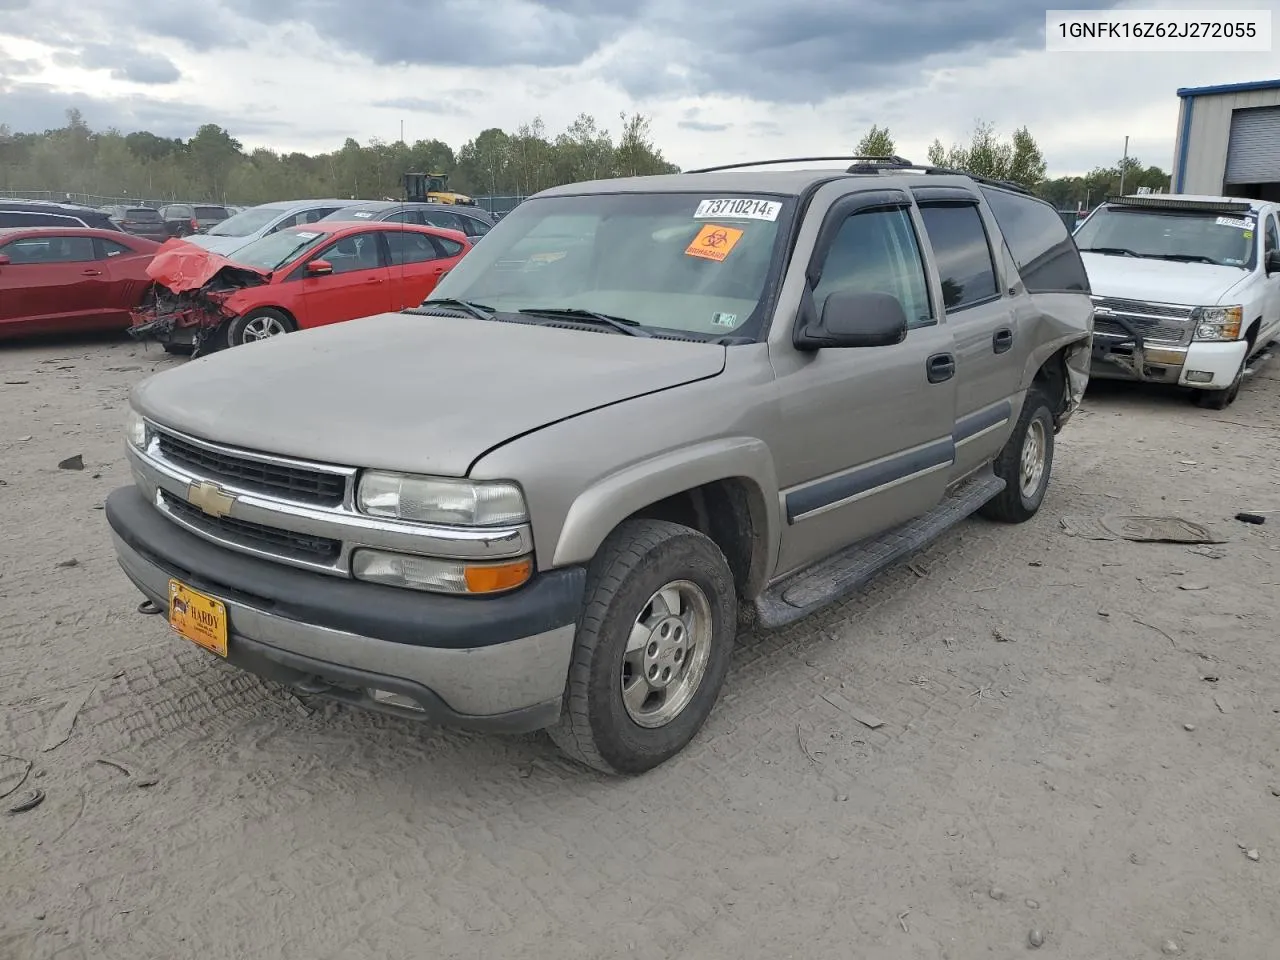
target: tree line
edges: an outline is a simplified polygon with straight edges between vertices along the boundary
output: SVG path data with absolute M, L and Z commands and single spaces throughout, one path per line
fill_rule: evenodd
M 65 126 L 40 133 L 13 132 L 0 123 L 0 195 L 8 191 L 52 191 L 107 197 L 208 201 L 247 205 L 283 199 L 317 197 L 402 198 L 404 172 L 447 173 L 451 189 L 474 195 L 529 195 L 547 187 L 589 179 L 677 172 L 653 142 L 649 118 L 641 114 L 621 115 L 617 136 L 584 113 L 560 133 L 551 136 L 539 118 L 510 133 L 496 127 L 484 130 L 457 150 L 438 139 L 388 143 L 376 138 L 362 144 L 351 138 L 330 154 L 281 153 L 267 148 L 248 150 L 230 132 L 215 124 L 202 125 L 191 139 L 164 138 L 147 131 L 92 130 L 77 110 L 69 110 Z
M 330 154 L 282 153 L 262 147 L 251 150 L 217 124 L 204 124 L 190 139 L 164 138 L 147 131 L 92 130 L 77 110 L 69 110 L 65 126 L 40 133 L 13 132 L 0 123 L 0 192 L 49 191 L 156 200 L 202 200 L 245 205 L 289 198 L 321 197 L 400 198 L 404 172 L 445 173 L 452 189 L 473 195 L 527 196 L 552 186 L 590 179 L 678 172 L 653 141 L 650 119 L 642 114 L 621 115 L 616 135 L 585 113 L 554 136 L 539 118 L 510 132 L 489 127 L 456 150 L 439 139 L 388 143 L 376 138 L 362 144 L 351 138 Z M 1025 125 L 1004 139 L 990 123 L 978 121 L 966 142 L 946 146 L 938 139 L 928 147 L 928 163 L 1022 184 L 1063 210 L 1092 205 L 1121 191 L 1121 164 L 1097 168 L 1082 176 L 1046 178 L 1047 163 L 1038 144 Z M 1124 192 L 1169 190 L 1169 174 L 1130 156 L 1123 165 Z M 888 157 L 897 152 L 890 130 L 873 124 L 853 150 L 857 156 Z
M 947 148 L 936 138 L 926 152 L 929 164 L 1019 184 L 1063 210 L 1090 208 L 1110 196 L 1137 192 L 1144 187 L 1153 192 L 1170 192 L 1170 175 L 1155 165 L 1144 165 L 1136 157 L 1128 157 L 1109 167 L 1096 167 L 1085 175 L 1046 179 L 1047 164 L 1038 145 L 1026 126 L 1016 129 L 1008 139 L 1002 139 L 992 124 L 978 120 L 967 143 L 956 143 Z M 889 129 L 873 125 L 854 148 L 855 155 L 869 157 L 888 157 L 896 155 L 896 145 Z

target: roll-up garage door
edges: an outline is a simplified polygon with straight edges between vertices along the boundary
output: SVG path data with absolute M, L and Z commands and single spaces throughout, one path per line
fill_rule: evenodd
M 1280 181 L 1280 106 L 1237 110 L 1233 112 L 1225 178 L 1225 182 L 1232 184 L 1253 184 Z

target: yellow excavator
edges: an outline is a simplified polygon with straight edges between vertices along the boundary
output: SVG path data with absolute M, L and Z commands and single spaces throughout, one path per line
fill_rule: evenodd
M 477 202 L 471 197 L 449 190 L 447 174 L 437 173 L 405 173 L 404 180 L 406 199 L 411 202 L 436 202 L 451 204 L 474 206 Z

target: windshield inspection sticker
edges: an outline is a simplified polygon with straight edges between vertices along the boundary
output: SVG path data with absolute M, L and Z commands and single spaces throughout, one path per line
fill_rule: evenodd
M 738 322 L 738 317 L 737 313 L 717 312 L 713 314 L 712 321 L 714 325 L 726 327 L 735 327 Z
M 299 232 L 294 235 L 299 239 L 307 241 L 312 240 L 322 235 L 314 232 Z
M 744 230 L 707 223 L 699 232 L 685 250 L 686 255 L 719 262 L 724 261 L 743 235 Z
M 739 218 L 776 221 L 781 208 L 781 202 L 745 198 L 706 199 L 700 202 L 694 214 L 694 219 L 723 218 Z
M 369 211 L 358 211 L 352 214 L 353 217 L 363 219 L 372 219 L 373 213 Z
M 1223 216 L 1219 217 L 1214 221 L 1216 225 L 1232 227 L 1237 229 L 1246 230 L 1252 230 L 1254 225 L 1252 219 L 1237 219 Z

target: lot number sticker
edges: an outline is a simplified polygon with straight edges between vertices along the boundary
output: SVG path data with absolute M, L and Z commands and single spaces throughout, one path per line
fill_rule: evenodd
M 1252 230 L 1254 225 L 1252 219 L 1238 219 L 1226 217 L 1218 217 L 1215 222 L 1216 225 L 1231 227 L 1242 230 Z
M 685 250 L 686 255 L 719 262 L 724 261 L 743 235 L 744 230 L 713 224 L 706 224 Z
M 745 198 L 706 199 L 699 203 L 694 215 L 694 219 L 725 218 L 737 218 L 776 221 L 781 208 L 781 202 Z

